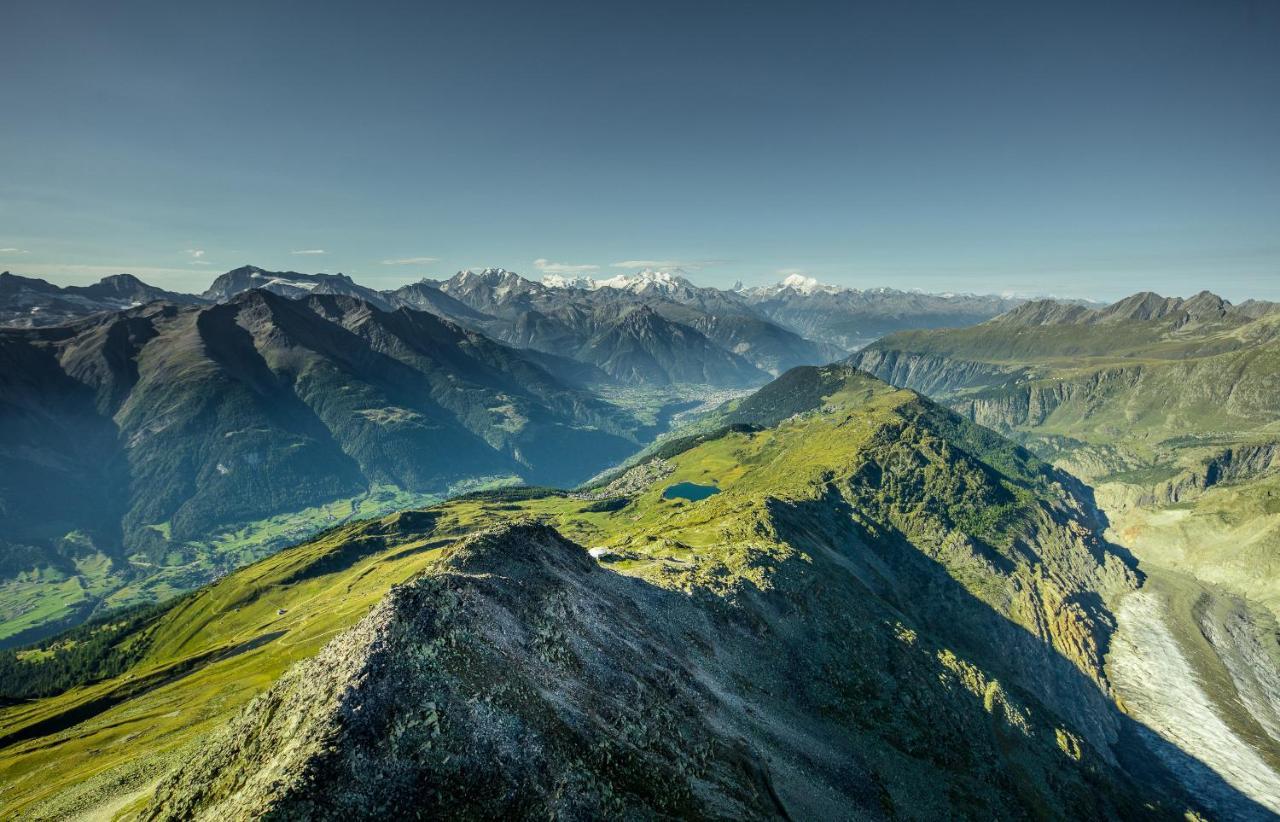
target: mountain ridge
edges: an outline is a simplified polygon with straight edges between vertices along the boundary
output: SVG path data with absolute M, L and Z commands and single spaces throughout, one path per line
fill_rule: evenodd
M 1029 302 L 995 318 L 994 322 L 1013 325 L 1091 325 L 1109 323 L 1170 321 L 1179 328 L 1190 323 L 1208 323 L 1231 319 L 1250 321 L 1280 309 L 1280 304 L 1251 300 L 1237 307 L 1209 290 L 1204 290 L 1189 298 L 1166 297 L 1151 291 L 1137 293 L 1108 305 L 1094 307 L 1064 303 L 1050 299 Z
M 445 281 L 425 279 L 387 292 L 365 287 L 345 275 L 271 271 L 247 264 L 218 276 L 202 296 L 158 293 L 154 296 L 176 302 L 225 301 L 246 290 L 259 286 L 291 298 L 328 293 L 356 296 L 387 311 L 401 305 L 433 312 L 506 342 L 561 356 L 571 355 L 628 303 L 646 302 L 670 321 L 696 329 L 734 356 L 741 356 L 774 377 L 793 366 L 831 361 L 875 337 L 896 328 L 971 323 L 989 318 L 1011 303 L 1007 300 L 969 295 L 928 295 L 885 288 L 862 290 L 821 286 L 795 274 L 778 287 L 725 290 L 695 285 L 682 270 L 648 270 L 601 279 L 547 275 L 541 284 L 503 268 L 461 271 Z M 48 304 L 44 315 L 0 290 L 0 325 L 55 325 L 90 312 L 90 308 L 63 300 L 54 312 Z M 96 309 L 129 307 L 119 301 Z M 602 317 L 588 321 L 584 315 L 599 312 Z M 584 364 L 595 365 L 589 357 L 579 358 Z
M 847 368 L 802 369 L 742 411 L 772 427 L 729 430 L 665 458 L 669 468 L 631 485 L 608 507 L 549 491 L 490 492 L 346 528 L 248 567 L 185 600 L 159 622 L 138 673 L 259 637 L 264 645 L 202 669 L 174 690 L 139 695 L 59 734 L 0 753 L 0 780 L 57 756 L 68 779 L 89 761 L 101 778 L 59 788 L 58 808 L 90 807 L 109 780 L 142 788 L 125 815 L 158 819 L 232 814 L 357 814 L 426 806 L 446 815 L 478 800 L 495 813 L 590 807 L 762 817 L 814 817 L 856 809 L 869 816 L 1012 815 L 1047 806 L 1094 819 L 1169 816 L 1196 807 L 1148 748 L 1165 744 L 1139 735 L 1113 705 L 1101 659 L 1112 630 L 1108 605 L 1140 581 L 1097 535 L 1088 507 L 1033 456 L 923 399 Z M 12 734 L 130 681 L 122 677 L 0 715 L 0 727 Z M 122 715 L 166 716 L 175 699 L 185 709 L 150 726 L 145 738 L 102 750 L 101 733 L 132 733 Z M 720 492 L 694 503 L 666 497 L 668 487 L 714 481 Z M 25 786 L 10 796 L 27 809 L 35 795 Z M 196 724 L 205 705 L 217 705 L 214 724 Z M 302 659 L 321 654 L 289 672 L 284 658 Z M 814 386 L 798 403 L 796 386 Z
M 57 286 L 41 279 L 24 277 L 5 271 L 0 273 L 0 327 L 39 327 L 63 324 L 96 313 L 122 310 L 153 301 L 161 300 L 182 304 L 199 304 L 205 301 L 201 297 L 163 290 L 149 285 L 132 275 L 124 273 L 103 277 L 98 283 L 87 286 Z

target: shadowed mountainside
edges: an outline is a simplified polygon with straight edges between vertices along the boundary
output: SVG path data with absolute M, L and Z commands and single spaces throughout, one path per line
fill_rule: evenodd
M 639 425 L 621 410 L 563 383 L 521 353 L 427 313 L 403 309 L 388 313 L 348 296 L 314 296 L 295 301 L 256 289 L 216 306 L 186 308 L 160 303 L 50 329 L 0 330 L 0 528 L 6 576 L 46 567 L 72 577 L 85 572 L 85 562 L 111 563 L 110 575 L 146 573 L 145 567 L 220 529 L 388 487 L 418 494 L 443 493 L 449 486 L 483 477 L 519 477 L 532 482 L 575 482 L 634 450 Z
M 745 408 L 746 421 L 637 467 L 634 482 L 608 484 L 603 506 L 592 492 L 494 491 L 456 500 L 430 510 L 345 528 L 252 566 L 188 598 L 153 623 L 134 677 L 276 630 L 279 638 L 44 736 L 9 746 L 0 757 L 0 778 L 7 784 L 58 756 L 67 780 L 92 762 L 95 778 L 9 793 L 30 816 L 89 807 L 107 797 L 136 793 L 125 814 L 157 818 L 274 813 L 319 816 L 425 807 L 452 814 L 481 801 L 490 812 L 582 814 L 584 808 L 752 817 L 939 816 L 1106 818 L 1179 815 L 1198 801 L 1183 795 L 1169 763 L 1218 787 L 1223 780 L 1117 711 L 1103 663 L 1116 626 L 1110 606 L 1140 583 L 1126 559 L 1099 538 L 1088 506 L 1032 455 L 912 394 L 838 367 L 802 370 Z M 9 735 L 126 685 L 122 676 L 0 713 L 0 728 Z M 715 485 L 719 492 L 696 503 L 666 499 L 664 489 L 679 481 Z M 1224 785 L 1215 800 L 1237 815 L 1260 813 L 1251 801 Z M 288 660 L 308 658 L 329 641 L 319 657 L 286 674 Z M 809 383 L 817 401 L 786 402 Z M 213 737 L 206 736 L 243 706 L 245 713 Z M 369 610 L 392 583 L 414 579 Z M 127 716 L 167 716 L 144 727 Z

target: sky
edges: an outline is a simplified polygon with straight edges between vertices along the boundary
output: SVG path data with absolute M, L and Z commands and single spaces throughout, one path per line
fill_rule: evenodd
M 562 3 L 155 3 L 5 2 L 0 29 L 0 268 L 74 285 L 126 270 L 165 288 L 200 291 L 220 272 L 246 263 L 276 270 L 343 272 L 378 288 L 475 267 L 502 266 L 536 278 L 546 272 L 604 277 L 640 267 L 683 268 L 701 285 L 763 284 L 799 272 L 832 284 L 1114 299 L 1140 289 L 1185 296 L 1207 287 L 1230 299 L 1280 298 L 1280 3 L 1225 0 L 1127 2 Z

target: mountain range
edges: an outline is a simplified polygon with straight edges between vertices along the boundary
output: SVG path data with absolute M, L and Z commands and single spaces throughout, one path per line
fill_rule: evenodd
M 6 271 L 0 273 L 0 327 L 37 327 L 63 324 L 95 313 L 121 310 L 159 300 L 182 304 L 200 304 L 204 299 L 191 295 L 166 291 L 146 284 L 132 275 L 122 274 L 109 276 L 90 286 L 58 286 L 39 279 L 18 276 Z
M 6 528 L 64 559 L 12 574 L 2 600 L 40 606 L 63 581 L 113 608 L 52 639 L 47 618 L 21 648 L 0 651 L 0 793 L 9 812 L 40 819 L 107 813 L 143 819 L 491 814 L 495 816 L 901 817 L 1272 818 L 1280 811 L 1280 444 L 1275 443 L 1280 310 L 1266 303 L 1137 294 L 1108 307 L 1038 300 L 969 328 L 897 331 L 834 366 L 799 366 L 654 441 L 660 427 L 556 375 L 585 362 L 503 343 L 437 314 L 324 293 L 292 298 L 254 287 L 213 306 L 158 302 L 53 328 L 0 332 L 19 429 L 0 451 L 29 486 L 3 485 Z M 620 288 L 577 283 L 566 303 L 516 275 L 493 270 L 415 287 L 421 298 L 488 324 L 580 305 L 641 337 L 674 322 Z M 334 492 L 350 509 L 328 532 L 229 559 L 199 539 L 225 517 L 264 516 L 277 493 L 313 521 Z M 201 550 L 223 560 L 212 577 L 138 587 Z M 381 482 L 394 489 L 392 516 L 363 502 Z M 122 534 L 116 554 L 95 542 L 114 527 Z M 102 567 L 131 569 L 128 581 L 94 574 Z
M 838 359 L 844 349 L 804 337 L 759 313 L 747 292 L 696 287 L 680 273 L 646 271 L 599 281 L 537 283 L 502 269 L 460 272 L 446 281 L 421 281 L 389 292 L 367 288 L 340 274 L 309 274 L 245 266 L 221 274 L 201 296 L 155 289 L 128 275 L 109 276 L 94 286 L 64 288 L 7 273 L 0 275 L 0 396 L 0 642 L 21 642 L 83 619 L 99 610 L 171 596 L 313 532 L 322 524 L 393 510 L 478 482 L 576 483 L 645 444 L 676 414 L 724 391 L 747 391 L 789 368 Z
M 501 341 L 580 362 L 591 370 L 581 372 L 582 378 L 649 384 L 704 382 L 725 386 L 757 385 L 793 366 L 828 362 L 893 329 L 979 322 L 1009 309 L 1017 300 L 969 295 L 930 295 L 886 289 L 862 291 L 817 285 L 815 281 L 793 277 L 772 288 L 724 290 L 696 286 L 680 272 L 647 271 L 600 280 L 547 276 L 541 284 L 503 269 L 464 271 L 445 281 L 425 280 L 386 292 L 362 286 L 345 275 L 267 271 L 250 265 L 221 274 L 202 295 L 179 295 L 146 286 L 128 275 L 111 276 L 95 286 L 63 288 L 7 273 L 0 282 L 0 325 L 19 327 L 56 325 L 97 312 L 117 310 L 157 300 L 188 304 L 224 302 L 247 290 L 264 289 L 289 298 L 326 294 L 353 296 L 387 312 L 401 306 L 431 312 Z M 658 316 L 627 320 L 629 314 L 646 306 Z
M 1097 487 L 1099 497 L 1121 528 L 1128 521 L 1134 529 L 1129 538 L 1158 551 L 1166 563 L 1280 608 L 1280 553 L 1280 519 L 1269 514 L 1267 503 L 1280 460 L 1280 304 L 1251 301 L 1236 306 L 1207 291 L 1183 300 L 1144 292 L 1096 310 L 1046 301 L 1027 304 L 989 322 L 967 329 L 902 333 L 884 338 L 855 355 L 853 363 L 893 383 L 928 393 L 978 423 L 1019 439 L 1034 451 Z M 1147 517 L 1151 508 L 1168 510 L 1169 517 Z
M 1089 501 L 1030 453 L 909 391 L 896 390 L 849 367 L 799 368 L 707 421 L 716 431 L 669 446 L 623 473 L 574 492 L 527 489 L 488 492 L 343 528 L 259 562 L 165 608 L 96 629 L 105 642 L 26 656 L 27 682 L 47 681 L 42 698 L 0 711 L 0 775 L 11 811 L 38 818 L 101 810 L 141 819 L 434 815 L 794 818 L 1019 817 L 1051 808 L 1050 817 L 1125 819 L 1211 813 L 1244 818 L 1266 811 L 1159 736 L 1146 733 L 1118 707 L 1104 655 L 1116 638 L 1113 608 L 1143 583 L 1126 554 L 1103 540 Z M 41 681 L 76 653 L 82 667 Z M 715 489 L 709 497 L 675 496 L 690 485 Z M 58 763 L 39 783 L 19 777 Z
M 1275 818 L 1280 797 L 1280 305 L 1140 293 L 1108 306 L 1052 300 L 1017 302 L 975 326 L 894 331 L 855 352 L 802 336 L 762 309 L 852 315 L 865 296 L 794 278 L 773 289 L 703 289 L 670 272 L 540 284 L 496 268 L 369 295 L 347 277 L 245 269 L 226 273 L 201 298 L 144 301 L 44 327 L 0 328 L 0 806 L 20 818 L 314 818 L 426 815 L 796 818 Z M 920 295 L 884 291 L 879 306 L 918 297 L 913 323 L 939 305 Z M 669 421 L 696 396 L 699 411 L 672 432 Z
M 558 380 L 533 358 L 434 315 L 405 308 L 388 313 L 353 297 L 323 294 L 293 300 L 256 288 L 216 305 L 178 306 L 163 301 L 51 328 L 0 331 L 0 536 L 5 575 L 11 580 L 31 571 L 73 584 L 70 604 L 47 612 L 18 597 L 4 616 L 30 628 L 75 617 L 103 604 L 127 580 L 169 575 L 194 564 L 210 574 L 207 540 L 228 528 L 365 496 L 380 487 L 421 496 L 485 477 L 561 483 L 578 481 L 633 451 L 646 429 L 626 412 Z
M 1280 695 L 1280 454 L 1280 304 L 1250 301 L 1235 305 L 1209 292 L 1175 299 L 1144 291 L 1107 306 L 1092 308 L 1047 301 L 1032 302 L 974 328 L 897 333 L 881 339 L 854 356 L 854 363 L 894 383 L 926 392 L 970 420 L 1011 437 L 1085 484 L 1107 523 L 1107 537 L 1131 550 L 1148 578 L 1145 586 L 1116 609 L 1122 641 L 1114 646 L 1110 663 L 1123 683 L 1119 689 L 1130 713 L 1156 732 L 1173 739 L 1256 796 L 1270 797 L 1272 811 L 1280 807 Z

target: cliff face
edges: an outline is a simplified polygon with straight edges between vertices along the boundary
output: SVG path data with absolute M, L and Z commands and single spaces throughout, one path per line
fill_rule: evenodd
M 957 398 L 952 404 L 954 410 L 976 423 L 1003 432 L 1044 425 L 1059 409 L 1075 416 L 1083 416 L 1100 407 L 1111 398 L 1140 384 L 1144 374 L 1142 367 L 1101 369 L 1071 381 L 1061 379 L 1016 385 L 980 392 L 972 397 Z M 955 382 L 951 376 L 944 381 Z
M 908 388 L 932 396 L 943 395 L 962 390 L 1004 384 L 1014 379 L 1021 369 L 1006 367 L 975 361 L 956 360 L 942 355 L 917 353 L 888 348 L 867 348 L 850 358 L 851 363 L 893 385 Z
M 1269 314 L 1248 323 L 1214 331 L 1179 326 L 1172 330 L 1143 323 L 1104 323 L 1082 326 L 1019 326 L 1000 319 L 975 328 L 889 336 L 850 359 L 855 365 L 895 385 L 916 390 L 943 401 L 975 421 L 999 430 L 1052 428 L 1038 433 L 1064 434 L 1097 444 L 1116 438 L 1161 440 L 1188 436 L 1239 439 L 1242 433 L 1264 430 L 1280 417 L 1280 349 L 1276 341 L 1277 315 Z
M 1139 507 L 1156 507 L 1195 501 L 1208 491 L 1221 485 L 1263 479 L 1280 473 L 1280 442 L 1242 443 L 1217 450 L 1200 460 L 1196 465 L 1181 471 L 1171 478 L 1139 491 L 1126 494 L 1112 493 L 1109 498 L 1116 508 Z
M 1031 367 L 1019 367 L 953 358 L 939 354 L 923 354 L 890 349 L 870 349 L 852 358 L 854 364 L 891 384 L 947 400 L 950 407 L 973 422 L 1006 433 L 1016 429 L 1043 425 L 1057 410 L 1065 408 L 1079 414 L 1088 413 L 1119 393 L 1133 389 L 1141 383 L 1144 374 L 1142 366 L 1104 368 L 1069 379 L 1056 378 L 1038 379 Z

